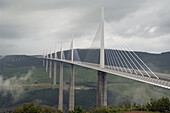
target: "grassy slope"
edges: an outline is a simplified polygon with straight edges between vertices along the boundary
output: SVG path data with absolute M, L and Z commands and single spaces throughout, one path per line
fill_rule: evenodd
M 143 103 L 147 102 L 151 98 L 159 98 L 163 96 L 166 96 L 170 98 L 170 94 L 169 90 L 167 90 L 146 84 L 127 79 L 113 75 L 108 74 L 107 79 L 108 83 L 108 105 L 118 104 L 118 103 L 126 100 L 127 99 L 131 100 L 132 102 Z M 58 102 L 58 86 L 54 87 L 50 86 L 42 86 L 40 87 L 24 87 L 26 88 L 26 92 L 23 98 L 19 101 L 15 103 L 7 103 L 6 101 L 10 102 L 10 98 L 5 100 L 4 101 L 0 103 L 1 107 L 4 107 L 11 106 L 25 102 L 29 102 L 38 99 L 42 100 L 42 104 L 46 104 L 52 106 L 56 106 Z M 75 67 L 75 71 L 76 79 L 75 77 L 76 84 L 80 84 L 81 82 L 81 85 L 92 86 L 96 88 L 97 74 L 97 72 L 93 70 L 77 67 Z M 90 107 L 95 107 L 96 97 L 96 89 L 91 89 L 92 90 L 76 90 L 76 96 L 75 103 L 76 105 L 80 105 L 87 109 Z M 51 83 L 53 80 L 48 77 L 48 73 L 46 73 L 44 67 L 39 67 L 41 68 L 35 68 L 32 75 L 31 76 L 28 81 L 23 84 L 31 84 L 36 82 L 41 83 Z M 25 73 L 30 69 L 32 68 L 29 67 L 21 67 L 23 68 L 7 69 L 5 70 L 13 75 L 17 75 L 13 73 L 19 73 L 18 76 L 20 76 Z M 69 65 L 64 65 L 64 81 L 67 83 L 69 80 Z M 68 105 L 68 91 L 65 91 L 64 96 L 64 103 L 66 109 Z M 59 79 L 59 68 L 57 71 L 57 82 Z M 1 100 L 5 99 L 1 95 Z
M 33 68 L 31 67 L 23 67 L 11 68 L 7 67 L 9 68 L 5 67 L 2 75 L 3 75 L 3 77 L 7 79 L 8 78 L 16 76 L 19 77 L 23 75 L 26 76 L 24 75 L 29 72 L 27 71 Z
M 44 70 L 44 68 L 40 67 L 42 68 L 36 68 L 31 76 L 27 82 L 24 83 L 27 84 L 32 84 L 37 82 L 38 83 L 51 83 L 53 81 L 52 78 L 49 78 L 48 73 L 47 74 Z

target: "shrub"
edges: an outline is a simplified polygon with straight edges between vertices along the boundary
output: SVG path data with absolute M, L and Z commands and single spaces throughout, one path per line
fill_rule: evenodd
M 75 109 L 68 112 L 71 113 L 86 113 L 88 112 L 84 109 L 82 108 L 84 107 L 78 106 L 74 108 Z
M 35 106 L 33 102 L 31 103 L 27 103 L 23 104 L 23 107 L 15 110 L 13 113 L 65 113 L 62 111 L 57 109 L 47 106 L 43 109 L 42 107 L 38 105 L 39 106 Z
M 170 112 L 170 102 L 168 98 L 166 97 L 167 98 L 163 97 L 157 100 L 151 99 L 150 103 L 147 104 L 146 107 L 149 111 L 154 111 L 165 112 L 163 113 L 167 112 Z

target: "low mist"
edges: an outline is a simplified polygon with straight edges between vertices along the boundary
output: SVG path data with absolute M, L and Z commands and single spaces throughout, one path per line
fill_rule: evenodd
M 22 77 L 17 77 L 15 76 L 8 79 L 3 79 L 3 77 L 4 76 L 0 75 L 0 94 L 2 94 L 2 96 L 7 96 L 9 94 L 13 95 L 12 96 L 12 102 L 16 102 L 17 101 L 23 97 L 24 97 L 24 89 L 21 84 L 20 86 L 21 81 L 22 82 L 27 81 L 32 74 L 34 70 L 34 68 L 30 69 L 32 70 L 28 70 L 28 73 L 24 75 L 20 76 Z

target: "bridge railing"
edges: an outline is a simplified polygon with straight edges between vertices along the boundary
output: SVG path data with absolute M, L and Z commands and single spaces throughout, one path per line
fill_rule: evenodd
M 130 71 L 128 72 L 121 71 L 115 70 L 114 71 L 113 66 L 105 65 L 105 66 L 104 70 L 105 69 L 108 71 L 116 73 L 120 75 L 120 74 L 124 76 L 123 77 L 129 78 L 135 80 L 151 84 L 158 86 L 164 87 L 165 88 L 170 89 L 170 80 L 168 79 L 163 78 L 157 79 L 155 77 L 151 77 L 145 76 L 140 75 L 140 73 L 134 74 L 136 73 L 130 73 Z M 81 64 L 90 66 L 95 67 L 101 68 L 100 67 L 100 65 L 99 64 L 91 63 L 87 62 L 75 61 L 72 62 L 71 60 L 63 59 L 60 61 L 66 61 L 68 63 L 75 63 L 79 65 Z M 52 58 L 48 58 L 47 59 L 52 60 L 56 60 L 58 59 Z M 58 60 L 60 60 L 59 58 Z

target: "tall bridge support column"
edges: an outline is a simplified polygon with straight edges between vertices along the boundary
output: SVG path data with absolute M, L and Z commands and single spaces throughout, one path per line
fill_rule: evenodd
M 96 107 L 105 106 L 107 106 L 107 84 L 106 77 L 106 73 L 101 71 L 98 71 L 98 76 L 97 91 L 97 97 L 96 102 L 97 100 L 96 105 Z
M 70 69 L 70 82 L 69 95 L 69 110 L 74 110 L 74 87 L 75 83 L 74 70 L 74 66 L 75 65 L 71 64 Z
M 49 78 L 53 77 L 52 76 L 52 60 L 50 60 L 50 64 L 49 71 Z
M 48 72 L 48 59 L 46 59 L 46 72 Z
M 60 62 L 60 73 L 59 86 L 59 99 L 58 108 L 59 110 L 63 110 L 63 62 Z
M 56 75 L 57 63 L 58 62 L 54 61 L 54 71 L 53 75 L 54 73 L 53 78 L 53 85 L 56 85 Z

